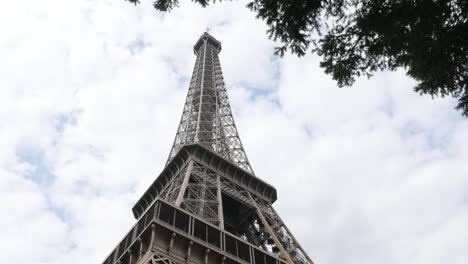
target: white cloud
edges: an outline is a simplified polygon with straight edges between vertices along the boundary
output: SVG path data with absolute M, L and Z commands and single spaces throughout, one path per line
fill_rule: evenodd
M 131 207 L 164 166 L 179 120 L 194 60 L 192 45 L 207 26 L 222 43 L 221 62 L 240 134 L 256 175 L 278 187 L 279 197 L 276 207 L 296 236 L 317 263 L 466 263 L 468 192 L 468 176 L 465 169 L 468 156 L 468 123 L 453 109 L 454 101 L 448 98 L 431 100 L 412 91 L 413 82 L 401 72 L 379 73 L 371 80 L 359 79 L 353 87 L 340 89 L 318 66 L 318 59 L 311 55 L 300 59 L 288 56 L 281 60 L 272 56 L 274 44 L 265 37 L 266 26 L 239 2 L 225 2 L 206 9 L 184 2 L 170 14 L 159 14 L 151 8 L 151 0 L 134 7 L 126 1 L 10 1 L 0 12 L 0 87 L 2 92 L 0 119 L 0 209 L 3 213 L 0 223 L 4 231 L 0 237 L 0 263 L 94 263 L 102 261 L 133 223 Z M 29 250 L 28 257 L 24 258 L 24 250 Z

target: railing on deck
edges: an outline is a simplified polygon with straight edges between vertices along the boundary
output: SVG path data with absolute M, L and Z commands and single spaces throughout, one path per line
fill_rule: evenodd
M 260 264 L 285 264 L 285 261 L 264 250 L 236 237 L 228 232 L 224 231 L 213 225 L 163 200 L 157 200 L 149 209 L 138 221 L 102 264 L 115 264 L 137 240 L 152 223 L 158 223 L 186 234 L 190 238 L 199 243 L 204 244 L 216 248 L 228 256 L 231 256 L 245 263 Z

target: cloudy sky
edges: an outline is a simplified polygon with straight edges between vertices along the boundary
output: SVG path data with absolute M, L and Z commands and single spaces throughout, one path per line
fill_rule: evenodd
M 0 10 L 0 157 L 0 263 L 19 264 L 100 263 L 134 223 L 130 208 L 163 168 L 175 135 L 194 62 L 192 46 L 207 27 L 224 44 L 220 57 L 234 114 L 245 149 L 257 176 L 277 187 L 279 197 L 276 208 L 316 264 L 435 263 L 467 264 L 468 257 L 468 121 L 453 109 L 455 102 L 451 98 L 435 99 L 412 92 L 414 82 L 401 72 L 382 72 L 370 80 L 360 79 L 353 87 L 341 89 L 318 67 L 319 59 L 312 55 L 300 59 L 290 55 L 280 60 L 272 54 L 274 45 L 265 35 L 266 26 L 244 7 L 245 1 L 227 2 L 203 9 L 186 0 L 172 14 L 159 14 L 151 8 L 151 1 L 145 0 L 137 7 L 121 0 L 26 0 L 5 2 Z

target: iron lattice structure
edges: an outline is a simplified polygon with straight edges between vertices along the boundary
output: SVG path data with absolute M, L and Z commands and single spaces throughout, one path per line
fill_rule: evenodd
M 193 47 L 197 58 L 181 120 L 166 166 L 132 209 L 137 222 L 102 264 L 174 264 L 189 263 L 212 264 L 217 263 L 230 264 L 314 264 L 310 259 L 272 206 L 277 198 L 276 189 L 254 175 L 243 148 L 233 119 L 221 70 L 218 55 L 221 50 L 221 43 L 205 32 Z
M 209 35 L 205 33 L 194 47 L 194 51 L 197 56 L 182 116 L 168 161 L 169 162 L 184 145 L 197 143 L 215 152 L 246 170 L 253 173 L 237 131 L 228 98 L 218 55 L 221 50 L 221 43 Z

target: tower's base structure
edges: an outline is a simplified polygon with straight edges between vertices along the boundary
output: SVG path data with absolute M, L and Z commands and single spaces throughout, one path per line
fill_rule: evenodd
M 221 49 L 221 43 L 205 32 L 193 47 L 197 58 L 193 75 L 179 128 L 167 163 L 164 169 L 132 209 L 137 222 L 102 264 L 180 264 L 184 263 L 203 264 L 212 264 L 216 263 L 229 264 L 239 263 L 248 264 L 314 264 L 307 255 L 271 205 L 277 200 L 276 189 L 255 176 L 248 161 L 236 129 L 229 104 L 219 62 L 218 54 Z

